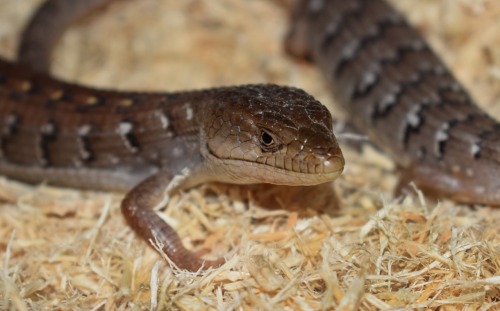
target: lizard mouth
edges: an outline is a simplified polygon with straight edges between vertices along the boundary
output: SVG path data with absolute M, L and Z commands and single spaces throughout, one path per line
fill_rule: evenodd
M 275 184 L 288 185 L 292 186 L 295 185 L 300 186 L 315 185 L 335 180 L 342 173 L 345 163 L 341 154 L 336 156 L 331 156 L 326 159 L 314 159 L 312 162 L 311 159 L 304 160 L 299 164 L 300 170 L 289 169 L 286 167 L 274 166 L 265 164 L 262 168 L 265 172 L 260 177 L 262 178 L 263 182 Z M 264 174 L 269 171 L 274 172 L 274 174 Z
M 344 160 L 341 154 L 327 158 L 320 161 L 306 161 L 302 160 L 301 167 L 305 170 L 294 170 L 289 168 L 266 163 L 260 163 L 257 161 L 253 161 L 237 159 L 227 159 L 223 160 L 226 167 L 226 171 L 228 178 L 224 181 L 235 183 L 245 184 L 260 183 L 267 183 L 279 185 L 296 186 L 309 186 L 316 185 L 332 181 L 338 177 L 342 173 L 344 166 Z
M 342 153 L 338 145 L 327 148 L 316 148 L 305 151 L 305 148 L 295 156 L 289 157 L 277 154 L 263 159 L 258 158 L 256 162 L 270 166 L 267 170 L 273 170 L 276 176 L 269 176 L 265 175 L 261 177 L 271 183 L 293 185 L 312 185 L 330 181 L 338 177 L 343 170 L 345 163 Z

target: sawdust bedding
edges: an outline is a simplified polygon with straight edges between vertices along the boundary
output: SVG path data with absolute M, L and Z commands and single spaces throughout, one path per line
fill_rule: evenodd
M 163 215 L 178 231 L 187 246 L 210 257 L 225 256 L 228 264 L 206 273 L 190 273 L 172 270 L 150 245 L 136 237 L 125 224 L 118 208 L 123 194 L 78 191 L 40 185 L 32 186 L 0 178 L 0 309 L 124 310 L 129 309 L 310 309 L 366 310 L 402 308 L 489 310 L 500 309 L 500 212 L 494 208 L 458 205 L 448 201 L 432 202 L 416 189 L 413 196 L 398 200 L 393 197 L 392 190 L 397 181 L 392 161 L 376 150 L 366 145 L 361 153 L 344 148 L 347 164 L 345 172 L 335 183 L 316 188 L 289 188 L 264 185 L 244 187 L 215 184 L 202 186 L 173 197 Z M 281 40 L 286 30 L 286 17 L 280 1 L 183 1 L 120 1 L 75 26 L 63 39 L 55 55 L 54 74 L 65 79 L 103 87 L 148 90 L 176 90 L 245 83 L 268 82 L 303 87 L 337 112 L 322 78 L 314 67 L 288 58 L 282 51 Z M 490 113 L 500 119 L 500 2 L 492 0 L 394 1 L 427 37 L 460 79 Z M 20 28 L 40 0 L 2 1 L 0 13 L 0 54 L 13 59 Z

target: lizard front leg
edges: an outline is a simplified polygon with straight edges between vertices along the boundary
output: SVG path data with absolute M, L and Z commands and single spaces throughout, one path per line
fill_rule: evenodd
M 157 241 L 161 247 L 161 249 L 178 268 L 193 271 L 220 266 L 225 262 L 223 258 L 216 260 L 204 260 L 185 248 L 180 238 L 174 229 L 163 220 L 158 215 L 154 208 L 163 202 L 168 191 L 166 191 L 172 179 L 172 175 L 165 171 L 161 171 L 145 180 L 132 189 L 126 196 L 122 202 L 121 207 L 122 212 L 127 222 L 139 236 L 147 241 Z

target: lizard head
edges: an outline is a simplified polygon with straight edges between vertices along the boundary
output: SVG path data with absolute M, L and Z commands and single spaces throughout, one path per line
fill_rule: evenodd
M 332 117 L 326 107 L 305 92 L 299 89 L 274 85 L 249 85 L 236 88 L 228 88 L 215 94 L 209 108 L 210 113 L 201 117 L 206 141 L 202 151 L 205 157 L 218 171 L 225 181 L 236 183 L 268 183 L 284 185 L 313 185 L 331 181 L 340 175 L 344 166 L 344 159 L 332 130 Z

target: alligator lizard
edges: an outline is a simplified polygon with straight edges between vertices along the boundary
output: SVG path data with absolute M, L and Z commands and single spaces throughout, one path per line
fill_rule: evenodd
M 0 59 L 0 174 L 17 179 L 34 183 L 43 181 L 64 186 L 97 189 L 130 190 L 122 202 L 122 211 L 129 225 L 144 239 L 159 242 L 163 251 L 177 267 L 193 271 L 223 264 L 223 260 L 205 261 L 184 248 L 176 232 L 152 210 L 171 192 L 208 181 L 216 181 L 240 184 L 255 183 L 268 183 L 286 185 L 313 185 L 328 182 L 340 175 L 344 165 L 344 160 L 332 130 L 332 117 L 324 106 L 302 90 L 274 85 L 249 85 L 170 93 L 143 93 L 100 90 L 62 82 L 22 65 Z M 182 181 L 172 187 L 170 182 L 177 175 L 183 176 Z M 34 21 L 30 27 L 40 27 Z M 41 53 L 42 58 L 51 53 Z
M 222 264 L 221 260 L 204 262 L 184 248 L 174 230 L 162 221 L 152 209 L 163 197 L 165 189 L 174 175 L 181 173 L 181 168 L 190 168 L 190 173 L 179 188 L 210 180 L 241 183 L 268 182 L 283 184 L 315 184 L 333 179 L 340 174 L 344 162 L 331 130 L 331 117 L 324 107 L 303 92 L 293 88 L 259 85 L 165 94 L 129 93 L 97 90 L 59 82 L 45 75 L 2 61 L 0 71 L 2 146 L 1 173 L 14 178 L 35 182 L 44 180 L 68 186 L 102 189 L 128 189 L 139 183 L 124 199 L 122 209 L 127 220 L 144 239 L 156 239 L 165 245 L 163 249 L 179 267 L 192 270 Z M 369 133 L 373 141 L 389 153 L 405 171 L 403 181 L 414 180 L 423 190 L 466 202 L 500 204 L 499 189 L 499 124 L 479 109 L 422 39 L 396 11 L 380 0 L 320 1 L 300 1 L 295 12 L 293 29 L 287 43 L 288 50 L 296 55 L 309 57 L 323 69 L 336 96 L 351 114 L 356 125 Z M 49 52 L 38 61 L 34 59 L 22 59 L 45 71 Z
M 441 197 L 445 196 L 460 202 L 500 205 L 500 124 L 478 108 L 471 98 L 414 28 L 410 27 L 402 15 L 382 0 L 304 0 L 296 6 L 293 18 L 293 27 L 287 39 L 287 49 L 293 55 L 309 58 L 322 69 L 336 98 L 348 112 L 355 126 L 368 133 L 371 140 L 390 155 L 402 169 L 401 187 L 411 181 L 428 194 Z

